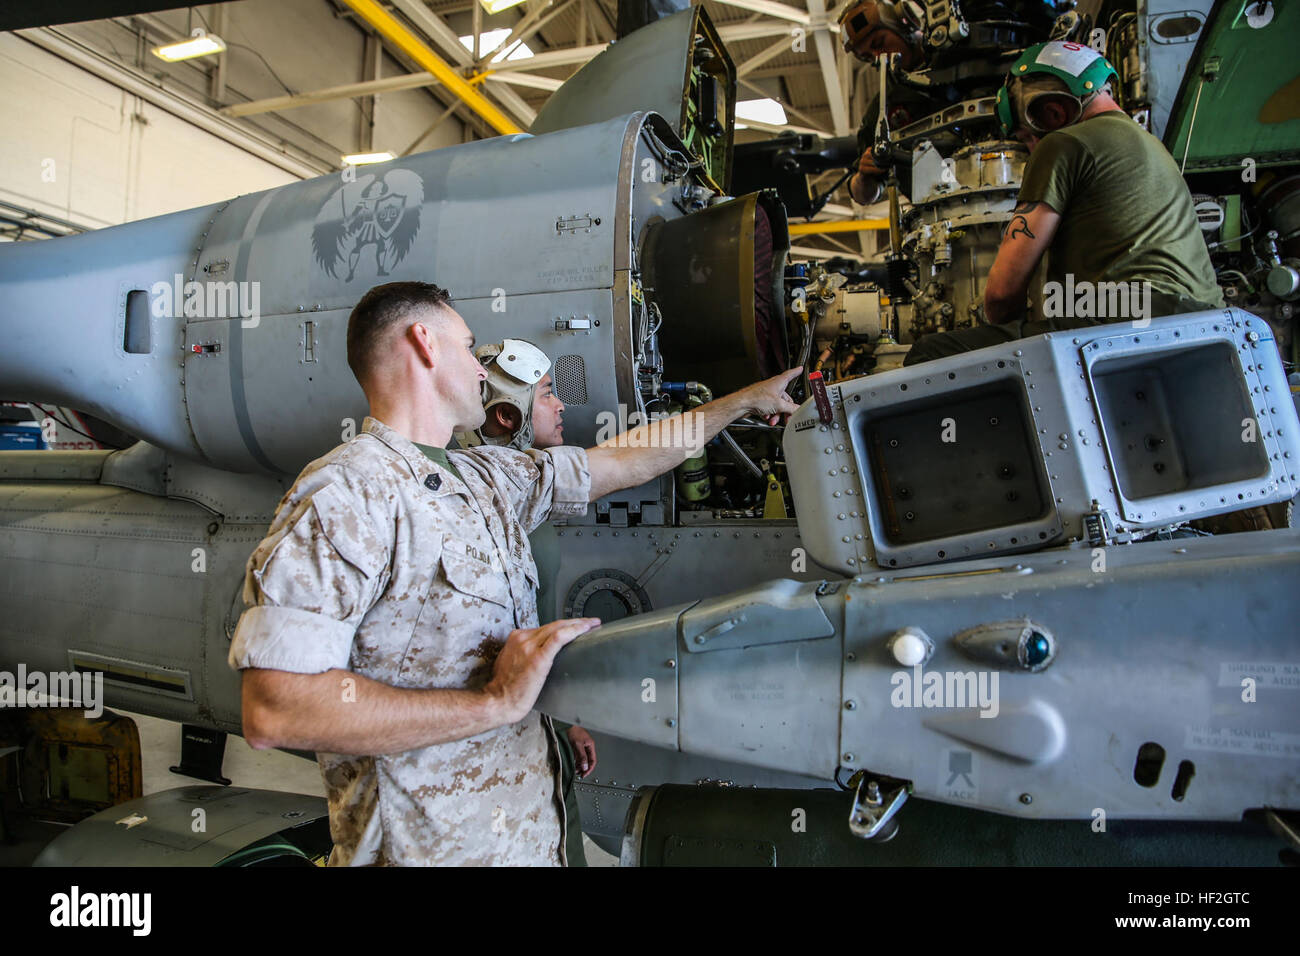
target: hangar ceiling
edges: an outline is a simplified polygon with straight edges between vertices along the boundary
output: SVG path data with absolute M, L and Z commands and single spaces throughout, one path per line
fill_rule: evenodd
M 281 156 L 279 165 L 300 176 L 318 175 L 341 167 L 343 154 L 386 151 L 398 156 L 446 145 L 449 126 L 463 141 L 526 129 L 553 91 L 616 38 L 617 0 L 527 0 L 490 14 L 481 0 L 251 0 L 150 12 L 157 0 L 82 0 L 43 17 L 107 13 L 99 20 L 22 28 L 17 35 L 118 82 L 132 81 L 180 100 L 211 131 L 244 132 Z M 827 137 L 852 135 L 860 121 L 872 72 L 840 49 L 837 18 L 849 0 L 707 0 L 702 4 L 719 31 L 738 70 L 738 101 L 761 101 L 777 115 L 745 119 L 736 143 L 764 140 L 785 129 Z M 427 124 L 398 143 L 377 120 L 386 98 L 410 91 L 425 99 Z M 148 52 L 155 46 L 184 39 L 198 29 L 230 40 L 228 50 L 220 54 L 168 64 Z M 859 254 L 875 247 L 870 232 L 809 237 L 800 246 L 827 254 Z M 852 207 L 846 190 L 840 189 L 818 219 L 842 219 L 873 214 Z M 364 38 L 360 57 L 354 43 L 340 42 L 339 23 L 346 23 Z M 840 175 L 832 170 L 813 182 L 814 189 L 829 187 Z M 22 22 L 22 3 L 0 25 Z

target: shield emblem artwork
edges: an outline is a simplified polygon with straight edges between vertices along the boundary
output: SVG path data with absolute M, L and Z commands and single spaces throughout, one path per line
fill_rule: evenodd
M 406 200 L 405 195 L 389 195 L 380 200 L 376 205 L 375 214 L 375 221 L 381 236 L 385 238 L 390 237 L 400 221 L 402 212 L 405 206 Z

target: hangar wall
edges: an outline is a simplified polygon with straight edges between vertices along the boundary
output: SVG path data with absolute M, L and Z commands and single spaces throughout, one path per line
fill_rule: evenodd
M 206 60 L 164 64 L 138 43 L 135 20 L 120 18 L 0 34 L 0 129 L 0 200 L 96 228 L 191 208 L 288 183 L 301 177 L 126 90 L 43 47 L 67 45 L 195 104 L 210 104 Z M 320 0 L 278 0 L 273 4 L 227 4 L 223 33 L 229 42 L 225 105 L 306 92 L 366 79 L 366 36 L 353 21 L 338 17 Z M 232 121 L 323 174 L 339 167 L 341 154 L 360 150 L 371 100 L 342 98 Z M 375 97 L 373 148 L 401 154 L 443 113 L 446 94 L 419 87 Z M 159 29 L 180 37 L 207 19 L 188 19 L 185 9 L 147 15 L 149 44 L 162 41 Z M 458 116 L 451 116 L 418 145 L 419 152 L 464 142 L 469 133 Z M 380 76 L 398 76 L 418 68 L 383 54 Z M 199 15 L 211 18 L 211 8 L 199 8 Z
M 0 127 L 8 131 L 0 141 L 0 199 L 96 228 L 168 213 L 296 181 L 295 176 L 11 34 L 0 34 L 0 107 Z

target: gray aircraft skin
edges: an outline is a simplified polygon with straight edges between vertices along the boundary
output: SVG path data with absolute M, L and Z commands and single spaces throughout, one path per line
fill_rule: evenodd
M 615 850 L 639 787 L 709 782 L 808 791 L 862 773 L 849 831 L 877 836 L 907 795 L 1008 817 L 1066 820 L 1236 821 L 1251 808 L 1300 808 L 1300 632 L 1295 629 L 1300 533 L 1292 529 L 1217 537 L 1169 537 L 1184 521 L 1295 497 L 1300 428 L 1267 323 L 1236 309 L 1053 335 L 830 386 L 823 402 L 808 400 L 785 427 L 784 454 L 797 519 L 682 508 L 671 476 L 608 496 L 562 526 L 554 615 L 613 608 L 606 625 L 560 654 L 538 708 L 593 730 L 600 750 L 597 775 L 579 784 L 585 828 Z M 659 58 L 679 78 L 712 29 L 692 10 L 637 31 L 578 73 L 584 95 L 554 98 L 535 131 L 452 147 L 92 233 L 0 248 L 0 386 L 8 397 L 84 409 L 142 439 L 121 452 L 0 452 L 0 669 L 103 671 L 108 706 L 240 734 L 240 676 L 226 664 L 248 558 L 300 468 L 359 430 L 366 402 L 345 361 L 346 318 L 362 292 L 383 281 L 428 280 L 445 285 L 480 342 L 525 337 L 552 356 L 570 443 L 595 445 L 601 412 L 645 411 L 664 381 L 754 362 L 753 290 L 736 295 L 736 277 L 752 278 L 757 209 L 767 212 L 777 278 L 788 246 L 784 217 L 768 197 L 727 197 L 685 145 L 680 83 L 642 92 L 639 111 L 618 98 L 638 94 L 598 80 L 624 57 Z M 661 229 L 684 238 L 693 258 L 675 293 L 645 281 Z M 951 417 L 959 439 L 941 437 Z

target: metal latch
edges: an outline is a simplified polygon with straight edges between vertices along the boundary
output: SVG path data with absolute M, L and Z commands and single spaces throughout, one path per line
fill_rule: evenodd
M 698 644 L 703 644 L 712 639 L 728 632 L 746 621 L 746 615 L 742 613 L 731 618 L 723 620 L 695 636 L 694 641 Z
M 600 218 L 584 215 L 582 216 L 557 217 L 556 228 L 558 234 L 575 234 L 580 230 L 587 233 L 595 226 L 599 226 L 601 222 Z
M 316 363 L 315 347 L 316 343 L 315 336 L 315 321 L 308 320 L 303 323 L 303 337 L 302 339 L 303 351 L 302 363 Z
M 910 783 L 862 771 L 857 775 L 858 780 L 853 803 L 849 817 L 850 832 L 857 838 L 882 842 L 888 841 L 897 833 L 898 824 L 894 817 L 912 791 Z

